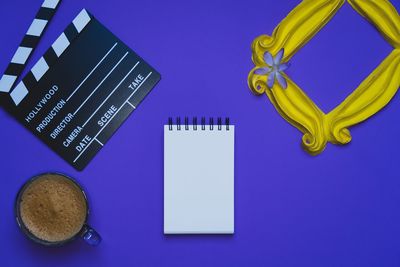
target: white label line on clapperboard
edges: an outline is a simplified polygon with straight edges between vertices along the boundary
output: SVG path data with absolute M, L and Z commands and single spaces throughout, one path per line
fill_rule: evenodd
M 90 72 L 85 78 L 71 94 L 66 100 L 67 103 L 70 99 L 80 88 L 93 73 L 107 57 L 113 50 L 117 45 L 118 43 L 116 42 L 108 51 L 103 57 L 97 64 Z
M 107 97 L 99 106 L 91 115 L 82 126 L 83 129 L 85 126 L 97 112 L 111 96 L 119 87 L 131 73 L 137 66 L 139 64 L 139 60 L 131 69 L 126 75 L 113 90 Z
M 130 101 L 127 101 L 132 97 L 141 86 L 142 85 L 145 83 L 148 78 L 152 73 L 151 71 L 145 78 L 139 86 L 130 94 L 126 100 L 117 110 L 107 122 L 99 131 L 89 143 L 79 154 L 74 160 L 73 162 L 75 163 L 85 151 L 92 143 L 98 136 L 107 126 L 124 106 L 126 104 Z
M 102 146 L 103 146 L 105 145 L 96 138 L 94 139 Z
M 136 108 L 131 102 L 127 101 L 127 102 L 133 109 L 137 109 Z
M 123 60 L 129 53 L 130 52 L 126 52 L 124 55 L 110 71 L 96 87 L 91 93 L 82 103 L 75 111 L 73 114 L 74 115 L 84 106 L 89 99 L 97 90 L 111 74 Z

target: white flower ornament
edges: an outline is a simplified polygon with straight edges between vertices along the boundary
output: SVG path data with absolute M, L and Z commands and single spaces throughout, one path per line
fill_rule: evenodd
M 284 54 L 284 49 L 281 49 L 274 58 L 271 53 L 267 51 L 267 52 L 264 53 L 264 61 L 267 65 L 264 67 L 259 68 L 254 71 L 255 74 L 260 75 L 266 75 L 268 76 L 267 80 L 267 84 L 268 88 L 272 88 L 275 82 L 276 79 L 281 86 L 281 87 L 285 89 L 287 88 L 287 82 L 284 76 L 282 75 L 284 71 L 290 67 L 290 63 L 283 63 L 281 62 Z

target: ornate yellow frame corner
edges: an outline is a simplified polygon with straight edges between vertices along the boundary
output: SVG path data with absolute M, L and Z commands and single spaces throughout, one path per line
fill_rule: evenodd
M 400 16 L 389 0 L 346 0 L 350 5 L 361 15 L 371 22 L 394 48 L 391 53 L 346 99 L 326 115 L 286 74 L 281 73 L 287 84 L 284 88 L 280 83 L 274 83 L 270 89 L 267 85 L 268 75 L 258 74 L 256 70 L 262 68 L 269 68 L 265 60 L 265 52 L 276 56 L 280 50 L 285 51 L 281 60 L 284 64 L 319 31 L 336 13 L 346 1 L 342 0 L 304 0 L 294 9 L 290 13 L 275 29 L 272 36 L 262 35 L 256 38 L 252 45 L 252 59 L 256 67 L 251 70 L 248 77 L 248 83 L 251 90 L 257 95 L 266 94 L 281 116 L 303 133 L 302 144 L 306 151 L 313 155 L 319 154 L 324 150 L 328 142 L 335 144 L 347 144 L 352 140 L 348 128 L 367 119 L 379 111 L 390 102 L 400 86 Z

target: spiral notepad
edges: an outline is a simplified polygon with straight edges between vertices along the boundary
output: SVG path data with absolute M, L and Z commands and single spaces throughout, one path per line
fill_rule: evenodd
M 183 124 L 178 117 L 175 125 L 170 118 L 168 125 L 164 125 L 164 234 L 234 234 L 234 126 L 229 124 L 229 119 L 225 119 L 224 124 L 219 117 L 216 122 L 211 118 L 207 125 L 204 117 L 198 125 L 196 117 L 189 125 L 189 119 L 185 118 Z

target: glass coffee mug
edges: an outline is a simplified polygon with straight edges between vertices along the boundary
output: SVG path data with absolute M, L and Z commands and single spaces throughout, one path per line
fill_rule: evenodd
M 101 237 L 96 231 L 87 224 L 89 210 L 87 197 L 81 186 L 73 179 L 63 174 L 57 173 L 45 173 L 33 177 L 22 186 L 18 193 L 15 204 L 15 210 L 17 223 L 24 234 L 30 239 L 40 244 L 47 246 L 60 246 L 74 240 L 79 237 L 83 238 L 88 244 L 95 246 L 101 242 Z

